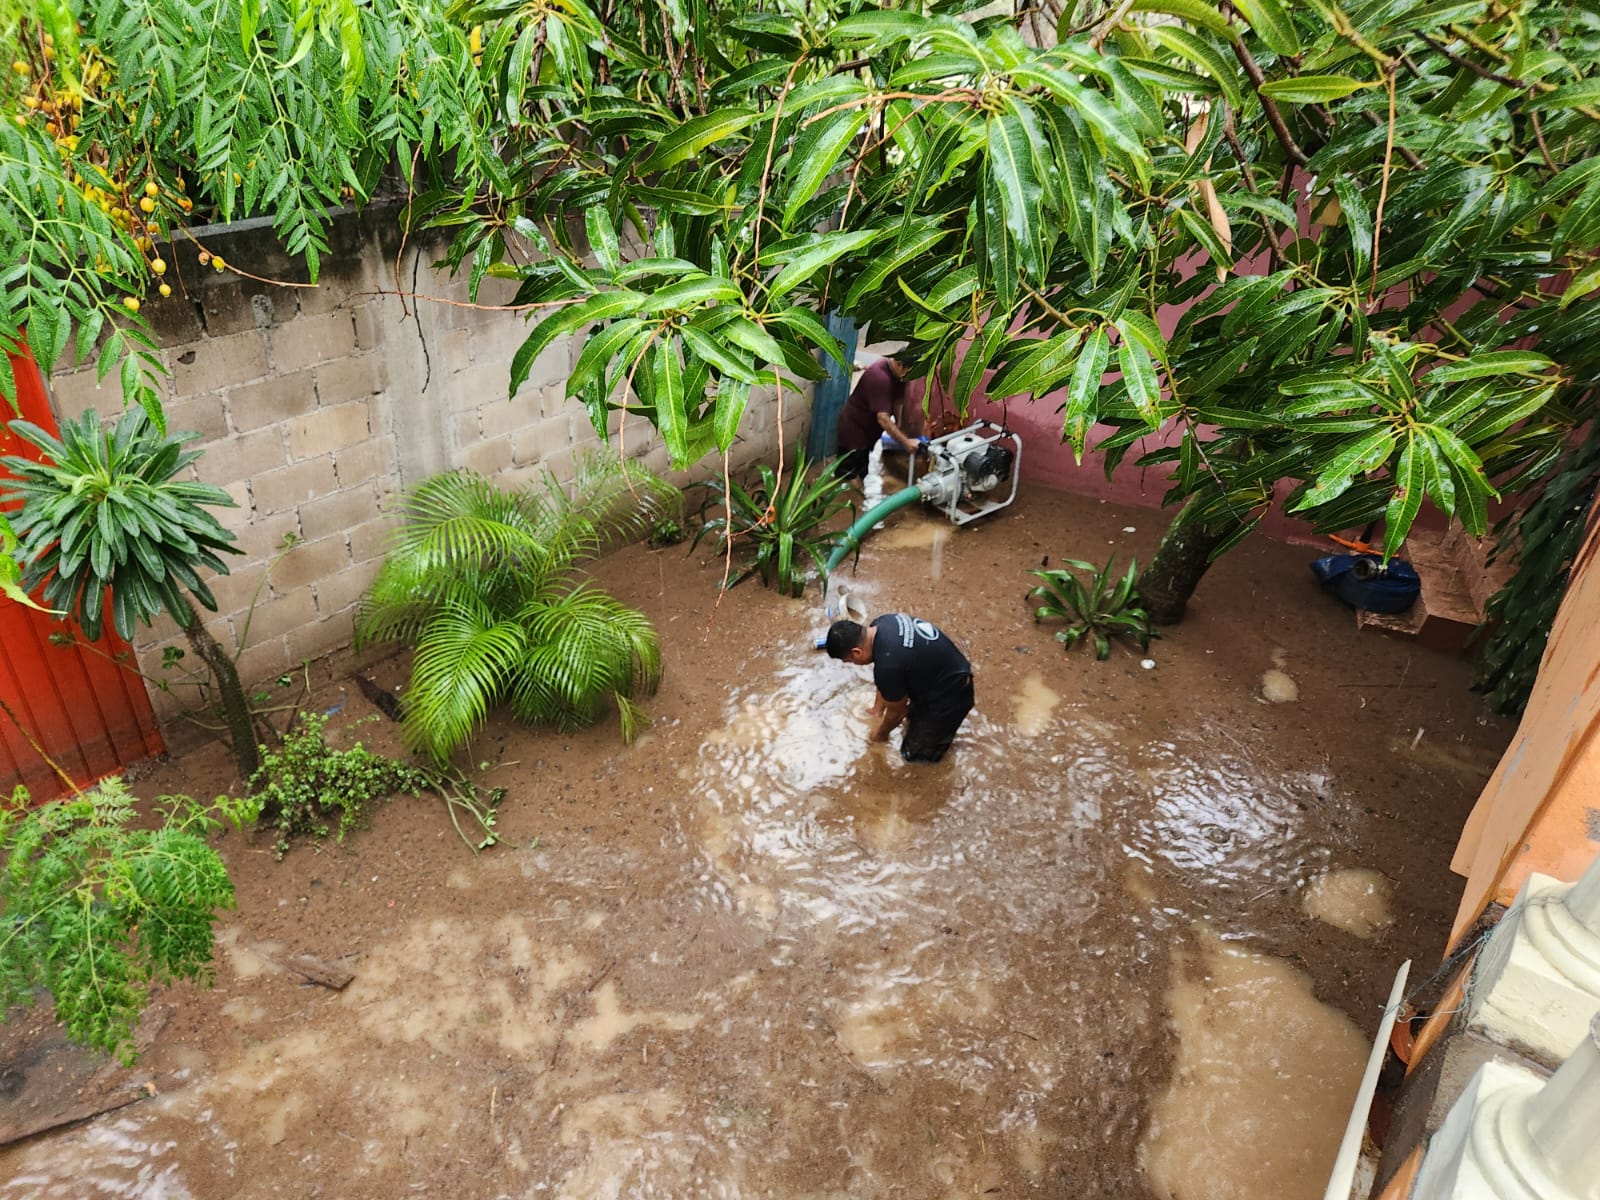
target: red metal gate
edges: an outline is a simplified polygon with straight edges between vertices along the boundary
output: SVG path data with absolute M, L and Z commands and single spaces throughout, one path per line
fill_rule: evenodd
M 0 696 L 24 729 L 0 713 L 0 788 L 8 797 L 15 783 L 26 784 L 35 800 L 55 797 L 66 789 L 32 743 L 36 743 L 81 786 L 165 750 L 141 677 L 116 661 L 121 655 L 133 662 L 128 646 L 108 627 L 99 643 L 89 643 L 75 623 L 58 619 L 0 596 Z M 39 374 L 31 359 L 11 356 L 21 416 L 55 433 L 58 429 Z M 0 425 L 0 454 L 39 458 L 37 452 Z M 52 644 L 51 636 L 70 632 L 71 645 Z M 4 401 L 0 399 L 0 417 L 11 418 Z

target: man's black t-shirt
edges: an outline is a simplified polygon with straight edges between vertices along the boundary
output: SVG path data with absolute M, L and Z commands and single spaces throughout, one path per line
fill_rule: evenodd
M 883 615 L 871 622 L 876 631 L 873 643 L 874 678 L 877 689 L 886 701 L 895 702 L 909 698 L 913 707 L 935 707 L 959 690 L 972 673 L 970 662 L 951 640 L 930 622 L 902 613 Z

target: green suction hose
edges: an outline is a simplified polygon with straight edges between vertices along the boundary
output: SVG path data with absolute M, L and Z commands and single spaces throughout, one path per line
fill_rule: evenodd
M 823 574 L 823 593 L 825 605 L 831 609 L 831 602 L 828 597 L 828 590 L 832 574 L 846 556 L 857 549 L 866 535 L 878 523 L 891 514 L 922 499 L 920 486 L 913 485 L 902 490 L 882 501 L 856 520 L 847 530 L 827 561 Z

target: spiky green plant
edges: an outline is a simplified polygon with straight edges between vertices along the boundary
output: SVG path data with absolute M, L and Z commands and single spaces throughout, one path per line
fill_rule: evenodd
M 1032 589 L 1028 597 L 1047 601 L 1035 609 L 1035 620 L 1065 619 L 1068 625 L 1054 634 L 1068 650 L 1086 637 L 1094 646 L 1097 660 L 1109 658 L 1113 638 L 1124 637 L 1136 642 L 1142 651 L 1146 651 L 1154 636 L 1146 610 L 1141 606 L 1137 592 L 1138 564 L 1135 558 L 1119 580 L 1114 575 L 1114 555 L 1102 568 L 1083 560 L 1064 559 L 1064 568 L 1031 571 L 1044 582 Z M 1076 572 L 1084 572 L 1088 579 L 1080 579 Z
M 694 549 L 707 534 L 715 535 L 717 552 L 725 552 L 730 531 L 741 552 L 741 565 L 728 579 L 729 588 L 758 573 L 765 587 L 775 583 L 780 594 L 797 598 L 805 591 L 807 558 L 822 575 L 831 546 L 833 519 L 842 512 L 854 513 L 854 502 L 846 495 L 850 480 L 826 468 L 812 478 L 809 463 L 802 452 L 781 481 L 775 468 L 760 464 L 749 488 L 735 480 L 712 479 L 698 485 L 706 490 L 700 509 L 701 525 L 690 548 Z M 723 509 L 720 516 L 705 517 L 713 506 Z
M 76 617 L 92 641 L 101 636 L 109 590 L 113 625 L 125 639 L 164 610 L 183 628 L 193 649 L 211 671 L 239 770 L 248 781 L 259 764 L 255 724 L 234 662 L 200 622 L 189 596 L 213 612 L 218 604 L 198 571 L 203 567 L 226 575 L 222 553 L 238 553 L 232 535 L 206 509 L 237 506 L 223 489 L 181 476 L 203 453 L 183 448 L 199 434 L 170 434 L 156 428 L 142 409 L 127 408 L 109 430 L 93 408 L 63 426 L 59 439 L 28 421 L 12 421 L 9 430 L 45 454 L 43 463 L 16 456 L 0 460 L 13 476 L 0 485 L 0 505 L 21 501 L 12 518 L 25 562 L 21 578 L 27 588 L 41 587 L 46 604 Z
M 580 575 L 577 564 L 596 556 L 610 538 L 643 536 L 657 519 L 677 513 L 679 492 L 638 465 L 597 454 L 580 455 L 570 496 L 550 472 L 521 490 L 507 491 L 465 469 L 435 476 L 402 499 L 403 528 L 356 615 L 357 647 L 400 641 L 415 647 L 410 682 L 404 697 L 402 730 L 408 746 L 442 763 L 471 736 L 493 708 L 505 703 L 519 720 L 567 729 L 591 725 L 614 700 L 628 740 L 649 722 L 634 700 L 655 691 L 662 666 L 655 630 L 643 614 L 620 603 Z
M 149 985 L 181 978 L 209 982 L 215 911 L 234 907 L 234 889 L 219 856 L 205 837 L 226 822 L 237 826 L 257 816 L 259 802 L 221 797 L 208 806 L 186 797 L 161 797 L 155 804 L 163 819 L 158 829 L 132 828 L 136 800 L 119 778 L 109 778 L 86 794 L 30 809 L 25 788 L 0 805 L 0 861 L 0 1018 L 14 1007 L 31 1003 L 40 987 L 53 997 L 57 1016 L 72 1040 L 133 1060 L 133 1030 L 146 1005 Z

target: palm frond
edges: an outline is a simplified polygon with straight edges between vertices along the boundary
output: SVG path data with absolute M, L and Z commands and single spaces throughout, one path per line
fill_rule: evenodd
M 441 761 L 467 740 L 501 696 L 507 681 L 513 676 L 525 649 L 525 633 L 515 621 L 502 620 L 486 606 L 451 602 L 439 607 L 418 641 L 413 661 L 411 685 L 405 695 L 404 737 L 409 747 Z
M 437 475 L 406 495 L 400 506 L 406 521 L 395 545 L 398 554 L 416 560 L 419 569 L 426 572 L 451 572 L 475 568 L 487 563 L 514 564 L 524 570 L 546 569 L 549 551 L 518 499 L 499 490 L 488 479 L 464 469 Z

